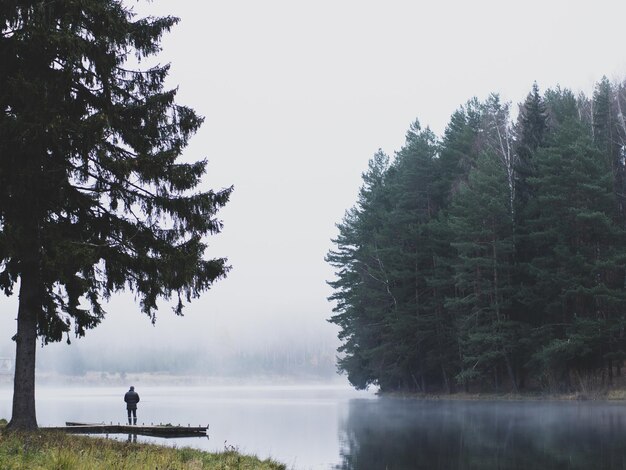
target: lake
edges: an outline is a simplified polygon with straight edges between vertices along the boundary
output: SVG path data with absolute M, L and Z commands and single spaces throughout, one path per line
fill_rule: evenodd
M 210 424 L 208 438 L 169 439 L 143 438 L 139 440 L 218 451 L 233 446 L 243 452 L 277 459 L 293 469 L 344 469 L 348 470 L 399 469 L 626 469 L 626 405 L 615 402 L 542 402 L 430 400 L 378 398 L 371 393 L 359 392 L 340 386 L 270 386 L 170 387 L 135 384 L 140 395 L 139 422 L 202 425 Z M 37 392 L 38 420 L 40 426 L 62 425 L 65 421 L 122 422 L 126 419 L 123 401 L 124 387 L 92 387 L 52 388 L 40 387 Z M 0 417 L 10 415 L 12 391 L 7 388 L 0 388 Z M 125 441 L 128 436 L 114 436 Z

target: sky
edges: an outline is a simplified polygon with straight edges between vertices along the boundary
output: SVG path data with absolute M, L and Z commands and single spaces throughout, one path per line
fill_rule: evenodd
M 337 231 L 335 226 L 355 200 L 367 162 L 380 147 L 391 156 L 402 146 L 407 128 L 417 118 L 441 136 L 451 114 L 471 97 L 486 98 L 490 92 L 499 92 L 503 100 L 512 102 L 514 112 L 536 80 L 541 90 L 559 85 L 591 95 L 594 83 L 604 75 L 616 81 L 626 78 L 623 30 L 626 2 L 607 0 L 586 1 L 536 0 L 519 1 L 281 0 L 158 0 L 125 2 L 139 14 L 180 16 L 181 22 L 164 38 L 159 63 L 172 63 L 168 86 L 178 87 L 178 103 L 191 106 L 206 119 L 184 154 L 185 160 L 209 159 L 203 189 L 235 186 L 231 201 L 219 214 L 225 225 L 222 233 L 209 239 L 208 257 L 227 257 L 233 268 L 228 277 L 187 307 L 184 318 L 175 317 L 163 303 L 154 326 L 141 313 L 131 293 L 113 297 L 104 323 L 68 348 L 78 353 L 89 353 L 111 344 L 146 348 L 218 341 L 226 348 L 240 348 L 295 338 L 306 332 L 335 346 L 337 329 L 326 321 L 332 314 L 327 281 L 333 278 L 333 269 L 323 260 Z M 0 356 L 12 354 L 17 298 L 0 298 Z M 49 348 L 67 348 L 64 344 L 44 347 L 42 354 Z

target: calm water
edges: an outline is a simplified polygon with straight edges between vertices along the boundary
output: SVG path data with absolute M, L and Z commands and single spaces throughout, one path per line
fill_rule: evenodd
M 139 422 L 159 422 L 177 424 L 210 424 L 209 438 L 163 440 L 148 437 L 144 440 L 180 446 L 188 446 L 209 450 L 223 450 L 225 446 L 234 446 L 243 452 L 276 459 L 295 469 L 557 469 L 626 469 L 626 405 L 615 403 L 571 402 L 495 402 L 423 401 L 380 398 L 339 387 L 146 387 L 136 386 L 140 395 Z M 126 418 L 122 396 L 127 389 L 123 388 L 40 388 L 37 393 L 39 425 L 62 425 L 66 420 L 120 422 Z M 0 388 L 0 417 L 10 415 L 11 390 Z

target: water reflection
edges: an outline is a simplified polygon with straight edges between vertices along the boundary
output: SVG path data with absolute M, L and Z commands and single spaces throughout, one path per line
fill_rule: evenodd
M 383 399 L 378 401 L 356 400 L 350 402 L 348 415 L 340 430 L 341 452 L 341 463 L 334 468 L 338 470 L 401 469 L 527 469 L 531 468 L 552 469 L 626 469 L 626 409 L 622 404 L 579 402 L 500 402 L 428 401 Z

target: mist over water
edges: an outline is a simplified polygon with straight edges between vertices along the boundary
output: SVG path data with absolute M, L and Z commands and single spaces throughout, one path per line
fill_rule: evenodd
M 590 469 L 621 469 L 626 467 L 626 409 L 623 404 L 582 402 L 518 402 L 436 401 L 381 399 L 373 401 L 353 400 L 349 404 L 346 422 L 341 426 L 342 458 L 336 469 L 374 470 L 382 468 L 395 469 Z
M 153 442 L 164 445 L 187 446 L 210 451 L 222 451 L 227 447 L 264 458 L 273 458 L 287 465 L 289 469 L 329 469 L 338 463 L 340 454 L 339 427 L 345 421 L 349 402 L 353 399 L 376 399 L 372 392 L 358 392 L 345 386 L 290 386 L 282 385 L 266 386 L 144 386 L 134 383 L 141 400 L 138 405 L 138 424 L 163 423 L 187 425 L 209 425 L 208 438 L 165 439 L 137 436 L 138 442 Z M 66 421 L 87 422 L 122 423 L 127 419 L 123 396 L 129 387 L 39 387 L 37 391 L 37 410 L 39 426 L 60 426 Z M 0 387 L 0 416 L 10 412 L 12 390 Z M 109 436 L 126 441 L 129 435 Z
M 377 470 L 454 469 L 464 470 L 553 469 L 626 469 L 626 407 L 622 403 L 600 402 L 540 402 L 429 400 L 379 398 L 371 392 L 358 392 L 345 386 L 330 385 L 214 386 L 151 386 L 134 383 L 141 397 L 138 413 L 138 423 L 166 423 L 186 425 L 209 425 L 208 438 L 164 439 L 138 436 L 136 440 L 216 451 L 229 447 L 264 458 L 271 457 L 286 464 L 289 469 Z M 61 388 L 39 387 L 37 391 L 37 410 L 40 426 L 62 425 L 66 421 L 105 422 L 124 422 L 126 418 L 122 397 L 128 387 L 71 387 Z M 0 416 L 9 416 L 12 393 L 7 385 L 0 388 Z M 129 435 L 108 436 L 126 441 Z

